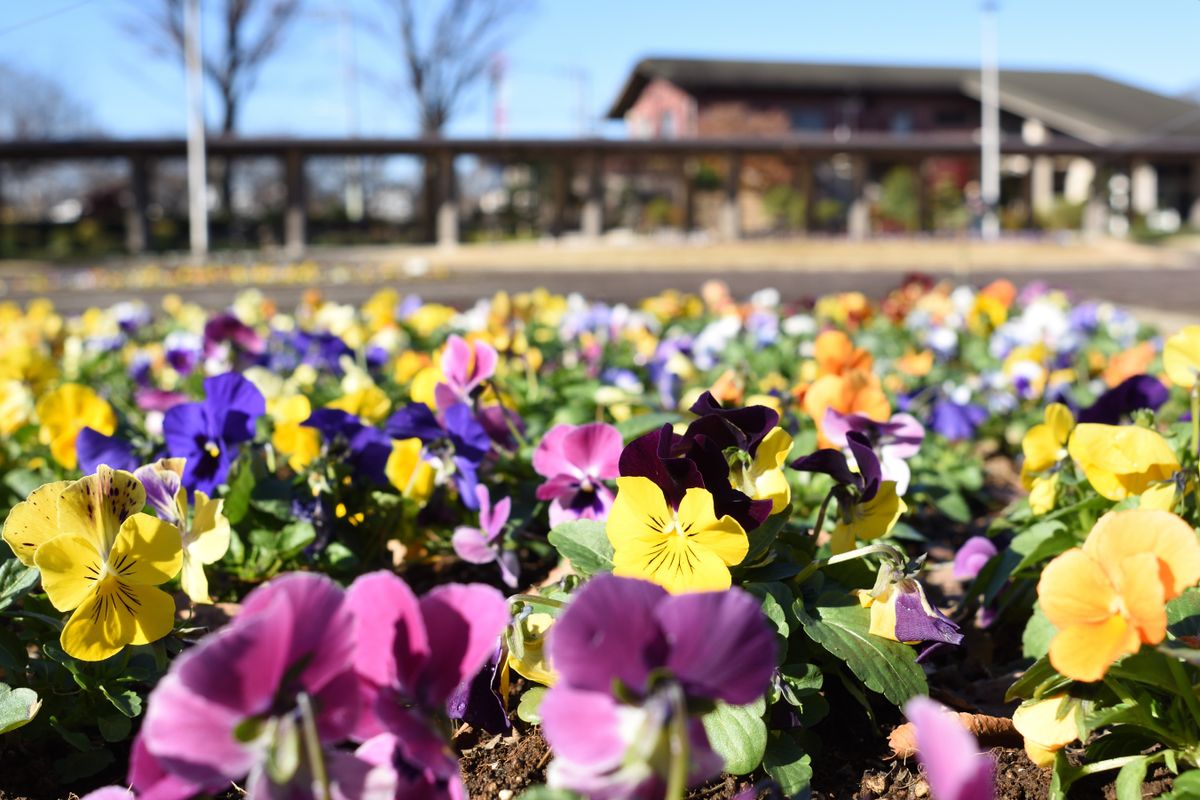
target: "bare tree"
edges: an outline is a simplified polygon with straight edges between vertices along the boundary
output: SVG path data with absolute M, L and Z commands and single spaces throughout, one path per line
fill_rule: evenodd
M 207 39 L 202 60 L 204 72 L 221 99 L 222 114 L 220 131 L 225 134 L 234 133 L 246 96 L 251 92 L 263 66 L 278 51 L 288 29 L 299 13 L 302 0 L 222 0 L 218 12 L 221 34 L 215 43 Z M 183 0 L 151 0 L 137 4 L 143 11 L 142 20 L 125 26 L 132 34 L 144 40 L 157 55 L 182 61 L 184 51 Z
M 60 138 L 96 132 L 90 113 L 58 82 L 45 76 L 0 62 L 0 140 L 19 140 Z
M 500 50 L 508 33 L 507 25 L 530 6 L 528 0 L 444 0 L 436 11 L 428 0 L 416 3 L 411 0 L 384 0 L 395 12 L 405 81 L 417 106 L 420 129 L 422 136 L 438 136 L 467 95 L 484 76 Z M 429 11 L 428 19 L 420 19 L 415 9 L 416 4 Z

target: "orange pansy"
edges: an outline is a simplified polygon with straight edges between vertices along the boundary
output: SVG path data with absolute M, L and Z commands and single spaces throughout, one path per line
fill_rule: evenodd
M 855 347 L 847 334 L 837 330 L 826 330 L 817 337 L 814 344 L 814 353 L 819 375 L 841 375 L 854 370 L 870 371 L 873 364 L 873 357 L 864 349 Z
M 1156 355 L 1156 350 L 1152 342 L 1145 341 L 1130 348 L 1112 357 L 1104 371 L 1102 376 L 1105 383 L 1109 388 L 1115 387 L 1130 377 L 1147 373 Z
M 821 447 L 830 447 L 832 443 L 824 436 L 823 423 L 827 409 L 833 408 L 844 414 L 856 413 L 881 421 L 887 420 L 891 413 L 891 408 L 878 377 L 864 370 L 853 370 L 842 375 L 824 375 L 809 386 L 803 397 L 803 407 L 813 420 L 818 430 L 818 442 Z
M 1138 651 L 1142 643 L 1158 644 L 1167 634 L 1166 602 L 1200 580 L 1200 542 L 1191 526 L 1174 514 L 1159 510 L 1135 509 L 1106 514 L 1094 526 L 1082 548 L 1073 548 L 1054 559 L 1044 570 L 1037 589 L 1042 610 L 1058 631 L 1050 645 L 1049 658 L 1056 670 L 1071 679 L 1090 682 L 1100 680 L 1114 661 Z

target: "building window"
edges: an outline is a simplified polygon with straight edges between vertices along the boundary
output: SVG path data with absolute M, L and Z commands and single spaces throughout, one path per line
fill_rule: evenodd
M 963 128 L 968 126 L 969 122 L 967 112 L 963 110 L 938 110 L 935 115 L 935 123 L 938 128 Z
M 793 108 L 789 115 L 791 129 L 795 131 L 810 132 L 817 132 L 825 130 L 827 126 L 824 112 L 820 109 L 810 108 Z
M 892 115 L 890 123 L 890 130 L 892 134 L 899 135 L 907 135 L 913 132 L 914 126 L 913 114 L 907 110 L 901 110 Z
M 671 111 L 665 110 L 660 113 L 659 128 L 659 138 L 670 139 L 676 138 L 677 134 L 675 122 L 675 116 Z

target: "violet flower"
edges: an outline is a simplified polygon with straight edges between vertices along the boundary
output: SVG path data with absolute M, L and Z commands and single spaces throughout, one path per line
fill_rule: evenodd
M 968 403 L 960 404 L 949 398 L 942 398 L 935 402 L 931 410 L 929 424 L 933 430 L 948 440 L 955 441 L 969 439 L 974 435 L 975 431 L 987 418 L 987 411 L 983 407 Z
M 548 431 L 532 454 L 533 469 L 546 480 L 537 489 L 538 500 L 550 501 L 549 521 L 552 528 L 564 522 L 579 519 L 605 520 L 614 500 L 614 494 L 604 482 L 618 477 L 623 440 L 619 431 L 613 426 L 603 423 L 592 423 L 579 426 L 560 424 Z
M 962 581 L 974 579 L 992 557 L 996 555 L 998 551 L 993 542 L 985 536 L 972 536 L 956 552 L 953 563 L 953 575 L 955 579 Z
M 265 349 L 265 343 L 262 337 L 233 314 L 228 312 L 212 316 L 205 325 L 203 348 L 205 356 L 211 357 L 220 351 L 225 344 L 231 344 L 241 351 L 254 356 L 261 355 Z
M 479 527 L 460 526 L 456 528 L 452 538 L 452 545 L 456 553 L 462 560 L 475 564 L 497 563 L 504 583 L 511 588 L 516 588 L 518 582 L 519 564 L 516 552 L 503 548 L 503 534 L 510 515 L 511 499 L 507 497 L 500 499 L 493 507 L 487 485 L 479 484 L 474 488 L 479 508 Z
M 349 464 L 356 475 L 366 478 L 379 485 L 387 485 L 386 466 L 392 451 L 392 440 L 384 432 L 364 424 L 354 415 L 339 409 L 321 408 L 314 411 L 301 425 L 320 431 L 324 440 L 326 454 L 339 461 Z
M 1148 409 L 1156 411 L 1168 400 L 1169 392 L 1159 379 L 1147 375 L 1136 375 L 1128 378 L 1117 386 L 1105 392 L 1089 407 L 1079 412 L 1076 423 L 1096 423 L 1112 425 L 1121 424 L 1123 418 L 1140 409 Z
M 879 456 L 883 480 L 895 480 L 897 493 L 901 495 L 906 493 L 911 477 L 911 471 L 906 461 L 918 452 L 925 435 L 925 429 L 915 417 L 906 413 L 895 414 L 888 421 L 880 422 L 860 414 L 844 414 L 830 407 L 826 412 L 823 429 L 827 438 L 836 446 L 844 449 L 848 447 L 847 434 L 852 431 L 865 435 Z
M 194 491 L 198 490 L 210 495 L 226 478 L 230 468 L 240 453 L 240 445 L 254 439 L 257 419 L 265 413 L 265 401 L 260 391 L 247 379 L 236 373 L 227 373 L 204 380 L 205 397 L 203 401 L 176 405 L 166 412 L 163 422 L 163 433 L 169 456 L 187 458 L 183 480 L 185 486 Z
M 163 343 L 166 362 L 180 375 L 187 376 L 196 368 L 203 354 L 204 348 L 204 342 L 200 337 L 193 333 L 185 331 L 174 331 L 167 334 Z
M 84 426 L 76 437 L 76 448 L 79 468 L 84 475 L 95 474 L 99 465 L 105 464 L 117 470 L 131 472 L 141 463 L 133 451 L 132 444 L 117 436 L 107 436 L 89 427 Z
M 760 698 L 769 686 L 776 660 L 776 640 L 757 600 L 743 590 L 673 595 L 653 583 L 607 575 L 597 576 L 584 585 L 548 633 L 547 652 L 559 679 L 547 692 L 540 707 L 544 733 L 556 757 L 548 769 L 548 784 L 595 798 L 661 798 L 670 766 L 671 739 L 682 727 L 688 739 L 688 784 L 693 786 L 718 774 L 724 764 L 711 746 L 693 707 L 719 700 L 738 706 Z
M 441 358 L 441 368 L 445 380 L 435 386 L 435 400 L 439 409 L 444 410 L 457 403 L 470 403 L 477 389 L 494 375 L 498 359 L 497 351 L 488 343 L 477 340 L 469 343 L 457 335 L 450 335 Z
M 474 417 L 469 406 L 459 403 L 446 408 L 440 419 L 424 404 L 412 403 L 396 411 L 385 424 L 385 432 L 394 439 L 418 438 L 422 441 L 428 454 L 436 469 L 439 485 L 448 479 L 453 481 L 464 506 L 473 510 L 479 505 L 475 492 L 480 465 L 490 449 L 491 441 L 485 429 Z
M 905 714 L 915 727 L 918 752 L 918 758 L 924 767 L 927 780 L 934 800 L 993 800 L 995 764 L 990 757 L 980 753 L 974 737 L 962 726 L 957 716 L 940 704 L 926 697 L 918 696 L 909 700 L 904 709 Z

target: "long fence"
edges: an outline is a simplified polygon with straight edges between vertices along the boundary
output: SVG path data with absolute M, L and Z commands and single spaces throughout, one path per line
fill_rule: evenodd
M 726 159 L 719 227 L 723 238 L 738 238 L 742 231 L 737 201 L 743 160 L 756 156 L 771 156 L 795 165 L 803 190 L 811 196 L 814 162 L 835 157 L 850 159 L 854 199 L 847 214 L 848 233 L 854 238 L 867 235 L 865 184 L 873 163 L 908 163 L 920 170 L 929 159 L 976 156 L 980 143 L 972 134 L 913 133 L 908 135 L 857 133 L 846 137 L 816 134 L 771 138 L 712 138 L 677 140 L 537 139 L 295 138 L 261 137 L 209 138 L 208 155 L 215 158 L 268 157 L 281 161 L 286 189 L 285 244 L 289 252 L 300 254 L 306 245 L 307 215 L 305 165 L 307 158 L 337 156 L 413 156 L 427 164 L 425 191 L 433 193 L 423 204 L 436 215 L 436 242 L 449 247 L 459 240 L 460 222 L 453 163 L 458 156 L 473 156 L 495 163 L 546 162 L 565 175 L 580 170 L 588 178 L 580 216 L 580 231 L 584 237 L 599 237 L 605 229 L 604 185 L 611 163 L 631 164 L 646 158 L 672 164 L 684 185 L 685 194 L 691 190 L 684 165 L 699 157 Z M 130 181 L 126 211 L 126 246 L 132 253 L 144 250 L 148 242 L 147 208 L 154 161 L 184 158 L 187 144 L 183 139 L 81 139 L 0 143 L 0 163 L 21 164 L 120 159 L 128 160 Z M 1034 143 L 1015 135 L 1001 140 L 1001 153 L 1036 158 L 1067 156 L 1089 159 L 1095 166 L 1088 206 L 1101 204 L 1101 177 L 1108 170 L 1134 171 L 1140 163 L 1185 162 L 1200 177 L 1200 139 L 1179 137 L 1100 144 L 1058 137 Z M 565 201 L 564 192 L 556 192 L 550 203 L 560 207 Z M 1094 225 L 1100 214 L 1084 212 L 1085 225 Z M 922 209 L 929 203 L 924 191 L 919 190 Z M 1195 213 L 1200 217 L 1200 192 Z

